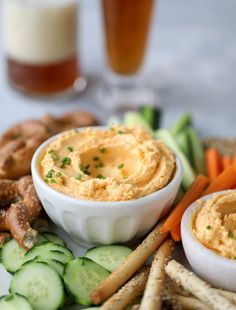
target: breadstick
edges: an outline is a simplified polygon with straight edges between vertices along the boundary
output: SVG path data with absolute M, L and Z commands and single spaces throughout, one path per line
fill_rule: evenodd
M 187 291 L 184 289 L 179 285 L 175 282 L 173 281 L 167 276 L 166 280 L 165 287 L 171 295 L 172 294 L 176 294 L 187 297 L 192 297 L 192 294 L 188 291 Z
M 235 304 L 236 304 L 236 293 L 231 292 L 229 291 L 218 289 L 217 288 L 217 292 L 218 292 L 226 298 L 231 302 Z
M 140 305 L 138 303 L 137 305 L 133 305 L 130 309 L 131 310 L 139 310 Z
M 174 298 L 178 301 L 179 305 L 185 309 L 186 310 L 211 310 L 212 308 L 208 306 L 204 303 L 198 299 L 193 297 L 189 297 L 183 296 L 176 294 L 174 294 L 173 297 Z
M 184 267 L 180 264 L 173 260 L 167 264 L 165 269 L 168 275 L 174 280 L 182 285 L 184 289 L 188 290 L 190 292 L 199 299 L 211 307 L 216 310 L 236 310 L 236 306 L 234 305 L 204 281 L 197 277 L 194 273 L 189 271 Z
M 130 280 L 115 294 L 104 303 L 100 308 L 102 310 L 120 310 L 124 309 L 129 305 L 138 297 L 142 295 L 147 281 L 150 269 L 149 267 L 145 267 L 139 272 Z
M 140 268 L 164 240 L 167 237 L 168 233 L 161 233 L 159 232 L 162 222 L 154 228 L 144 240 L 127 258 L 124 262 L 118 269 L 111 273 L 109 277 L 107 278 L 92 292 L 91 297 L 92 302 L 97 305 L 100 304 L 107 299 L 119 289 L 127 280 L 131 278 L 133 274 L 139 270 Z
M 141 303 L 140 310 L 160 310 L 162 302 L 162 294 L 164 289 L 165 271 L 165 266 L 167 262 L 170 258 L 172 253 L 173 248 L 173 244 L 174 244 L 172 240 L 166 240 L 160 247 L 157 251 L 154 257 L 151 267 L 150 273 L 145 290 L 143 298 Z

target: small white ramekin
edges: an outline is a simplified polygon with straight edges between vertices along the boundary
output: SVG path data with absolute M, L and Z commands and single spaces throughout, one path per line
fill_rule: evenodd
M 95 244 L 98 243 L 103 244 L 122 243 L 131 241 L 143 235 L 151 229 L 162 215 L 166 213 L 171 206 L 178 192 L 182 179 L 182 167 L 180 159 L 176 156 L 176 171 L 170 183 L 162 189 L 145 197 L 133 200 L 116 202 L 101 202 L 74 198 L 59 192 L 55 190 L 44 182 L 39 173 L 38 168 L 41 153 L 51 142 L 57 138 L 57 135 L 46 141 L 38 148 L 33 157 L 31 166 L 33 181 L 38 195 L 47 214 L 53 222 L 64 229 L 71 237 L 75 242 L 85 245 L 89 243 Z
M 201 208 L 200 204 L 194 202 L 185 212 L 182 219 L 181 224 L 181 232 L 183 247 L 188 260 L 191 266 L 196 273 L 198 275 L 209 283 L 216 287 L 232 291 L 236 291 L 236 261 L 231 259 L 226 258 L 219 255 L 206 247 L 199 242 L 194 235 L 192 229 L 194 220 L 197 213 Z M 212 197 L 213 193 L 200 199 L 206 200 Z M 228 191 L 216 192 L 219 194 L 225 193 Z

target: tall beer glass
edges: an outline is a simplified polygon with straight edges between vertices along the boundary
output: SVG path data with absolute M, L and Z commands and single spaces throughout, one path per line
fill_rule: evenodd
M 147 95 L 148 90 L 142 78 L 142 67 L 144 60 L 151 21 L 152 12 L 154 7 L 154 0 L 102 0 L 102 7 L 104 24 L 107 60 L 109 71 L 106 75 L 106 83 L 101 94 L 101 100 L 106 101 L 108 105 L 133 104 L 138 100 L 142 100 L 142 97 Z
M 55 95 L 67 93 L 77 88 L 79 92 L 85 87 L 86 83 L 80 72 L 77 53 L 77 0 L 4 0 L 3 15 L 3 21 L 5 50 L 7 65 L 7 73 L 10 84 L 15 88 L 25 93 L 35 95 Z

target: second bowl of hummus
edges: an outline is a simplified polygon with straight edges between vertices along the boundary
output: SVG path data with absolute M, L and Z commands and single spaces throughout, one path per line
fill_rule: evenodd
M 110 128 L 98 127 L 72 130 L 53 137 L 40 146 L 36 152 L 32 161 L 32 174 L 36 189 L 46 211 L 53 221 L 64 228 L 73 238 L 80 242 L 101 243 L 127 242 L 146 233 L 167 210 L 174 201 L 181 182 L 182 168 L 179 159 L 161 142 L 154 139 L 141 127 L 134 127 L 117 126 Z

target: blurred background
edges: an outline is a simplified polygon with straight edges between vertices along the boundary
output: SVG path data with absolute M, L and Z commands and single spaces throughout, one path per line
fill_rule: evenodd
M 235 100 L 236 96 L 236 25 L 235 13 L 236 7 L 235 0 L 224 1 L 220 0 L 183 0 L 179 1 L 165 0 L 160 0 L 155 7 L 151 31 L 145 63 L 145 67 L 152 77 L 152 84 L 156 91 L 155 104 L 164 110 L 163 126 L 168 125 L 184 112 L 188 111 L 193 114 L 195 125 L 202 135 L 209 135 L 236 136 L 235 118 L 236 114 Z M 96 95 L 96 89 L 101 82 L 102 74 L 106 67 L 102 20 L 99 0 L 81 0 L 79 8 L 79 57 L 82 70 L 88 82 L 86 90 L 81 94 L 65 99 L 44 100 L 24 96 L 11 89 L 6 80 L 2 31 L 0 38 L 0 103 L 1 107 L 0 118 L 0 132 L 20 120 L 31 117 L 38 117 L 48 112 L 58 114 L 67 111 L 72 111 L 76 109 L 84 109 L 94 112 L 103 123 L 112 112 L 100 107 Z

